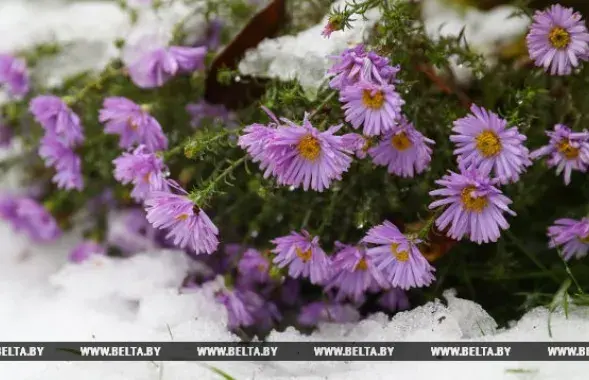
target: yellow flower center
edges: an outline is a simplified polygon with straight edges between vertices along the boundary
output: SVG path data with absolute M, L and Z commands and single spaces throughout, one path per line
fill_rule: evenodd
M 488 201 L 486 197 L 473 197 L 471 193 L 477 189 L 473 186 L 467 186 L 462 190 L 461 195 L 461 199 L 465 208 L 469 211 L 473 211 L 479 213 L 483 211 L 486 207 L 488 205 Z
M 311 135 L 305 135 L 299 142 L 297 147 L 299 152 L 301 156 L 308 160 L 312 161 L 316 160 L 319 156 L 321 152 L 321 147 L 318 139 Z
M 311 249 L 304 251 L 297 247 L 295 248 L 296 254 L 303 262 L 308 262 L 312 257 L 312 253 Z
M 553 47 L 558 49 L 562 49 L 566 48 L 569 44 L 571 40 L 570 35 L 568 31 L 561 27 L 554 27 L 549 34 L 549 40 Z
M 409 260 L 409 253 L 406 251 L 398 251 L 399 244 L 395 243 L 392 243 L 390 248 L 392 253 L 395 258 L 401 262 L 405 262 Z
M 354 269 L 356 271 L 366 271 L 368 268 L 367 263 L 365 259 L 366 258 L 362 258 L 356 265 Z
M 384 101 L 384 95 L 382 91 L 363 90 L 362 101 L 364 105 L 368 108 L 373 109 L 379 109 L 383 107 Z
M 189 215 L 187 214 L 182 214 L 178 216 L 177 215 L 176 219 L 179 220 L 183 221 L 188 219 L 189 217 Z
M 143 178 L 144 182 L 146 183 L 150 183 L 150 173 L 148 173 L 144 175 Z
M 501 152 L 502 146 L 499 138 L 496 133 L 490 130 L 486 130 L 481 133 L 475 138 L 477 150 L 485 157 L 491 157 L 496 155 Z
M 578 158 L 579 154 L 579 149 L 575 147 L 571 146 L 570 142 L 569 140 L 566 140 L 562 141 L 558 144 L 557 149 L 563 156 L 569 160 L 573 160 Z
M 403 151 L 410 148 L 412 145 L 412 143 L 404 132 L 400 132 L 392 137 L 391 142 L 392 146 L 396 149 L 400 151 Z
M 130 129 L 136 132 L 137 131 L 139 127 L 137 123 L 136 124 L 132 118 L 128 118 L 128 122 Z

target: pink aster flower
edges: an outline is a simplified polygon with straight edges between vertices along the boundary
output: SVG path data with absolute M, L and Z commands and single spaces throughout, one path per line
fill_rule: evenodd
M 417 245 L 421 241 L 417 239 L 409 239 L 399 231 L 399 229 L 392 223 L 385 220 L 383 223 L 370 229 L 367 234 L 361 241 L 364 243 L 377 245 L 367 249 L 367 254 L 372 260 L 376 266 L 385 276 L 393 287 L 398 287 L 402 289 L 407 289 L 415 287 L 421 287 L 430 285 L 435 278 L 433 274 L 435 270 L 420 252 Z
M 407 310 L 410 308 L 409 300 L 405 291 L 399 288 L 392 288 L 385 292 L 378 300 L 379 305 L 383 307 L 392 313 L 393 312 Z
M 218 229 L 203 210 L 198 207 L 193 201 L 188 198 L 188 194 L 178 186 L 177 188 L 183 194 L 176 194 L 165 191 L 152 191 L 144 203 L 147 214 L 147 219 L 155 228 L 169 230 L 167 238 L 173 239 L 173 244 L 182 249 L 187 248 L 193 251 L 197 254 L 202 253 L 210 254 L 216 251 L 219 243 L 218 238 Z
M 490 178 L 475 169 L 463 170 L 459 174 L 451 172 L 435 182 L 443 188 L 429 192 L 430 196 L 439 196 L 444 197 L 428 205 L 430 209 L 442 206 L 447 207 L 437 219 L 435 223 L 440 231 L 444 231 L 449 226 L 447 236 L 459 241 L 465 236 L 469 236 L 470 240 L 479 244 L 498 241 L 501 231 L 510 227 L 503 214 L 517 215 L 508 206 L 513 202 L 508 198 L 495 186 L 499 180 Z
M 21 97 L 28 93 L 30 81 L 26 61 L 21 58 L 6 54 L 0 54 L 0 83 L 6 87 L 9 94 L 16 97 Z
M 553 226 L 548 227 L 548 235 L 550 239 L 549 247 L 552 248 L 560 247 L 560 252 L 565 260 L 568 261 L 574 257 L 578 259 L 585 257 L 589 251 L 589 218 L 583 218 L 578 220 L 563 218 L 555 221 Z
M 173 77 L 181 73 L 190 73 L 196 70 L 204 68 L 204 60 L 207 52 L 207 48 L 203 46 L 199 47 L 167 46 L 163 36 L 155 35 L 142 36 L 138 41 L 128 43 L 123 52 L 123 59 L 126 64 L 130 76 L 133 82 L 140 88 L 149 88 L 160 87 Z
M 361 317 L 357 309 L 353 306 L 349 304 L 343 304 L 331 302 L 326 302 L 318 301 L 307 305 L 302 308 L 297 320 L 299 324 L 306 326 L 315 326 L 320 323 L 350 323 L 359 321 Z
M 265 283 L 269 281 L 270 277 L 269 273 L 270 263 L 268 256 L 257 250 L 249 248 L 245 251 L 239 261 L 237 268 L 240 274 L 259 283 Z
M 335 300 L 340 301 L 348 297 L 354 302 L 360 302 L 368 289 L 378 287 L 387 289 L 390 286 L 378 268 L 374 265 L 372 257 L 366 255 L 366 249 L 362 246 L 345 245 L 340 243 L 335 243 L 338 251 L 332 260 L 331 265 L 334 273 L 333 277 L 326 286 L 325 290 L 330 290 L 334 287 L 340 289 Z
M 45 129 L 46 133 L 58 136 L 70 147 L 80 144 L 84 139 L 82 128 L 79 116 L 73 112 L 61 98 L 51 95 L 42 95 L 32 99 L 29 104 L 29 109 L 38 123 Z
M 422 173 L 430 165 L 432 150 L 428 145 L 432 145 L 436 143 L 432 140 L 427 138 L 422 134 L 403 116 L 399 119 L 399 124 L 393 128 L 393 130 L 385 134 L 379 144 L 367 151 L 376 165 L 388 166 L 388 172 L 403 177 L 412 177 L 416 174 Z
M 573 132 L 567 126 L 560 124 L 556 124 L 553 131 L 547 131 L 546 133 L 550 138 L 549 144 L 532 152 L 530 156 L 533 160 L 544 156 L 551 155 L 547 163 L 551 167 L 556 167 L 556 174 L 559 175 L 564 172 L 564 182 L 567 186 L 571 181 L 571 175 L 573 170 L 580 171 L 585 173 L 589 167 L 589 133 L 585 130 L 582 132 Z
M 99 121 L 105 124 L 105 133 L 120 135 L 120 140 L 119 144 L 121 148 L 129 148 L 136 144 L 143 144 L 151 151 L 165 150 L 168 146 L 168 141 L 163 132 L 160 124 L 147 110 L 128 99 L 123 97 L 107 97 L 103 103 L 103 107 L 100 111 L 99 117 Z
M 271 131 L 270 135 L 266 139 L 265 147 L 249 145 L 249 149 L 258 154 L 253 159 L 259 158 L 261 168 L 266 170 L 265 176 L 272 174 L 276 177 L 279 184 L 292 186 L 296 188 L 301 187 L 306 191 L 310 188 L 316 191 L 321 192 L 328 188 L 332 181 L 341 179 L 343 173 L 347 171 L 352 161 L 351 154 L 342 137 L 334 134 L 341 129 L 342 125 L 332 126 L 327 131 L 321 132 L 313 127 L 305 115 L 303 125 L 299 126 L 287 119 L 282 119 L 286 125 Z M 257 133 L 262 135 L 269 130 L 258 128 Z M 261 153 L 257 150 L 262 149 Z
M 349 133 L 342 136 L 343 143 L 347 148 L 350 151 L 354 152 L 356 156 L 361 159 L 366 158 L 368 150 L 370 146 L 370 140 L 359 134 L 353 133 Z
M 89 240 L 81 243 L 76 246 L 70 253 L 68 258 L 70 262 L 76 263 L 80 263 L 87 260 L 93 255 L 105 255 L 106 251 L 105 247 L 98 243 L 94 241 Z
M 61 236 L 62 232 L 53 216 L 40 204 L 35 200 L 31 198 L 19 196 L 2 195 L 0 198 L 0 218 L 9 222 L 16 231 L 22 231 L 32 240 L 37 243 L 48 242 L 54 241 Z
M 458 162 L 467 167 L 473 166 L 481 171 L 485 175 L 489 175 L 493 172 L 502 184 L 517 181 L 526 168 L 532 164 L 529 158 L 529 150 L 522 144 L 527 138 L 518 132 L 517 127 L 507 128 L 507 122 L 496 114 L 473 104 L 471 108 L 472 114 L 455 121 L 453 130 L 457 135 L 450 136 L 450 140 L 456 144 L 457 148 L 454 152 L 458 157 Z
M 194 127 L 199 127 L 201 123 L 204 119 L 210 119 L 219 124 L 225 124 L 225 127 L 232 127 L 236 125 L 235 116 L 223 105 L 211 104 L 203 100 L 197 103 L 191 103 L 186 106 L 186 110 L 192 116 L 191 125 Z
M 38 151 L 39 156 L 44 159 L 46 167 L 52 167 L 57 171 L 52 180 L 60 189 L 70 190 L 75 189 L 80 191 L 84 188 L 84 184 L 81 167 L 81 159 L 72 149 L 57 136 L 50 134 L 46 134 L 42 139 L 39 146 Z
M 222 290 L 215 295 L 216 301 L 222 304 L 227 308 L 228 316 L 228 326 L 231 330 L 241 326 L 252 326 L 256 321 L 255 315 L 264 304 L 264 300 L 257 294 L 249 290 L 234 289 L 232 290 Z
M 311 236 L 307 231 L 303 230 L 301 234 L 294 232 L 286 236 L 277 238 L 271 241 L 277 246 L 271 251 L 277 254 L 273 261 L 280 268 L 288 267 L 288 273 L 291 277 L 296 278 L 302 277 L 309 278 L 313 284 L 321 284 L 330 278 L 331 272 L 329 259 L 319 244 L 319 238 Z
M 162 158 L 151 152 L 142 144 L 131 153 L 126 152 L 112 161 L 115 167 L 114 172 L 115 179 L 123 184 L 133 183 L 134 187 L 131 193 L 131 197 L 137 201 L 141 201 L 145 199 L 151 191 L 168 191 L 169 189 L 164 173 L 167 169 L 163 162 Z
M 374 52 L 367 52 L 361 44 L 353 48 L 346 49 L 341 55 L 330 57 L 336 61 L 334 65 L 327 72 L 335 76 L 330 80 L 330 87 L 341 91 L 348 86 L 363 80 L 369 82 L 377 84 L 392 83 L 396 81 L 396 75 L 400 70 L 400 66 L 390 66 L 388 59 L 380 56 Z
M 586 60 L 589 56 L 589 33 L 580 13 L 576 12 L 572 9 L 556 4 L 543 11 L 536 11 L 529 33 L 526 38 L 530 57 L 535 61 L 536 66 L 542 67 L 553 75 L 569 75 L 574 67 L 579 66 L 579 60 Z
M 340 92 L 340 101 L 344 103 L 343 109 L 345 110 L 345 120 L 352 124 L 353 128 L 357 129 L 363 126 L 363 134 L 367 136 L 375 136 L 389 131 L 393 129 L 401 115 L 401 107 L 405 102 L 395 90 L 395 86 L 388 84 L 375 84 L 363 81 L 352 85 L 348 86 Z

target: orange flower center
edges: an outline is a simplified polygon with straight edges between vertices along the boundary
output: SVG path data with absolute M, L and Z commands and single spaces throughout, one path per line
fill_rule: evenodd
M 490 130 L 486 130 L 481 133 L 475 138 L 477 148 L 481 155 L 485 157 L 490 157 L 495 156 L 501 152 L 502 146 L 500 140 L 495 132 Z
M 566 140 L 562 141 L 558 144 L 557 149 L 563 156 L 569 160 L 573 160 L 578 158 L 579 154 L 579 149 L 575 147 L 571 146 L 570 142 L 569 140 Z
M 400 132 L 392 137 L 391 142 L 392 146 L 399 151 L 403 151 L 410 148 L 412 145 L 412 143 L 404 132 Z
M 297 247 L 295 248 L 296 254 L 302 261 L 306 263 L 307 262 L 312 258 L 312 253 L 311 249 L 304 251 Z
M 570 35 L 568 31 L 561 27 L 554 27 L 549 34 L 549 40 L 553 47 L 558 49 L 562 49 L 566 48 L 569 44 L 571 40 Z
M 379 90 L 380 91 L 363 90 L 362 102 L 367 108 L 374 109 L 379 109 L 383 107 L 384 101 L 384 96 L 383 92 Z
M 405 262 L 409 260 L 409 253 L 406 251 L 400 251 L 398 250 L 399 244 L 395 243 L 392 243 L 390 248 L 392 254 L 395 258 L 401 262 Z
M 485 197 L 473 197 L 471 193 L 477 189 L 473 186 L 467 186 L 462 190 L 461 195 L 461 199 L 465 208 L 469 211 L 473 211 L 479 213 L 485 209 L 488 204 L 488 199 Z
M 362 258 L 356 265 L 354 269 L 356 271 L 366 271 L 368 268 L 367 263 L 365 259 L 366 258 Z
M 308 160 L 312 161 L 316 160 L 319 156 L 321 152 L 321 147 L 318 139 L 311 135 L 306 135 L 298 142 L 297 148 L 301 156 Z

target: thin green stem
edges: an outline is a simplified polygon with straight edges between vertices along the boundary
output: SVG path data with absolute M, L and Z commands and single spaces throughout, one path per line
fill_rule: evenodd
M 333 91 L 335 92 L 332 92 L 324 98 L 324 99 L 308 117 L 309 120 L 313 118 L 315 116 L 337 95 L 337 92 Z
M 515 235 L 508 230 L 506 230 L 505 233 L 508 238 L 517 246 L 519 250 L 523 253 L 540 269 L 546 273 L 550 277 L 558 284 L 562 282 L 557 277 L 537 259 L 532 253 L 528 251 Z

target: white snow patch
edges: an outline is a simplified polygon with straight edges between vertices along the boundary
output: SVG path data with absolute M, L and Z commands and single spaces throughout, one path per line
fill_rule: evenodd
M 222 287 L 222 280 L 213 281 L 189 293 L 178 292 L 180 283 L 190 266 L 189 260 L 178 251 L 155 251 L 125 259 L 118 259 L 98 256 L 82 264 L 66 263 L 67 251 L 77 240 L 70 236 L 51 246 L 32 246 L 20 235 L 15 235 L 7 225 L 0 223 L 0 240 L 4 247 L 0 260 L 0 323 L 0 341 L 236 341 L 237 337 L 226 331 L 227 316 L 224 307 L 214 301 L 214 292 Z M 456 297 L 451 290 L 444 294 L 448 305 L 437 301 L 397 314 L 391 321 L 383 314 L 376 314 L 356 324 L 322 324 L 314 334 L 306 336 L 291 328 L 283 332 L 272 332 L 269 341 L 455 341 L 459 340 L 516 341 L 552 340 L 559 341 L 589 341 L 589 308 L 571 308 L 568 321 L 561 310 L 553 314 L 551 324 L 553 339 L 548 336 L 548 311 L 542 308 L 532 310 L 510 329 L 498 331 L 495 321 L 476 303 Z M 218 362 L 209 364 L 221 369 L 237 379 L 355 379 L 368 375 L 373 378 L 393 378 L 471 380 L 476 370 L 478 380 L 517 379 L 562 379 L 565 367 L 567 380 L 584 380 L 589 363 L 520 363 L 516 362 L 474 363 L 393 362 L 389 363 L 350 362 L 294 363 Z M 104 379 L 145 380 L 220 379 L 201 363 L 168 362 L 164 363 L 96 363 L 86 362 L 64 363 L 18 363 L 0 362 L 0 372 L 12 379 Z M 525 377 L 506 371 L 526 369 Z
M 312 95 L 326 77 L 326 72 L 331 65 L 329 56 L 339 54 L 345 49 L 363 42 L 368 32 L 380 17 L 380 12 L 376 9 L 370 9 L 366 14 L 367 21 L 359 17 L 351 23 L 352 27 L 343 31 L 336 31 L 327 39 L 320 34 L 328 21 L 328 16 L 324 17 L 320 23 L 293 36 L 283 36 L 273 39 L 267 39 L 263 41 L 254 49 L 248 51 L 238 67 L 240 72 L 247 75 L 264 76 L 285 80 L 298 79 L 302 87 Z M 342 8 L 350 0 L 338 0 L 332 8 Z
M 466 7 L 453 5 L 443 0 L 422 0 L 422 14 L 427 34 L 434 40 L 441 36 L 448 37 L 457 37 L 464 29 L 464 38 L 472 49 L 484 55 L 488 64 L 494 64 L 494 54 L 501 48 L 513 42 L 518 38 L 525 34 L 530 23 L 530 19 L 524 15 L 513 16 L 518 8 L 507 5 L 498 6 L 488 11 L 482 11 L 473 7 Z M 459 65 L 454 57 L 450 57 L 453 63 L 452 68 L 458 80 L 463 83 L 470 81 L 472 74 L 469 68 Z

